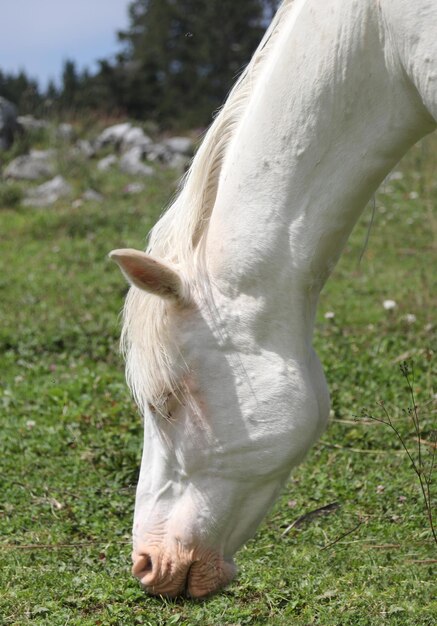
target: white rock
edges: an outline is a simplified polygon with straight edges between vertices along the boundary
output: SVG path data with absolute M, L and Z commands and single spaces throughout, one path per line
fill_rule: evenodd
M 122 151 L 124 152 L 128 151 L 131 147 L 139 147 L 146 151 L 148 147 L 152 145 L 153 143 L 151 138 L 145 134 L 143 130 L 139 127 L 132 127 L 123 135 L 122 146 Z
M 387 182 L 389 179 L 390 181 L 394 180 L 402 180 L 404 177 L 402 172 L 400 171 L 392 171 L 386 178 Z
M 58 127 L 57 132 L 57 136 L 62 140 L 66 141 L 70 141 L 73 139 L 74 131 L 73 127 L 71 124 L 65 123 L 61 123 Z
M 97 169 L 100 171 L 106 171 L 108 170 L 118 162 L 118 158 L 114 155 L 109 155 L 105 157 L 98 161 L 97 165 Z
M 133 147 L 122 156 L 120 160 L 120 167 L 121 171 L 127 174 L 134 175 L 151 176 L 154 172 L 153 168 L 141 162 L 141 160 L 143 153 L 142 149 L 138 147 Z
M 86 201 L 102 202 L 104 199 L 103 195 L 92 189 L 87 189 L 82 195 L 82 199 Z
M 37 151 L 35 150 L 30 152 L 30 154 L 20 156 L 11 161 L 5 169 L 3 174 L 4 178 L 11 178 L 19 180 L 36 180 L 40 178 L 46 178 L 54 175 L 54 168 L 51 160 L 53 157 L 53 151 Z
M 125 137 L 132 127 L 131 123 L 121 123 L 109 127 L 104 130 L 97 138 L 95 142 L 95 146 L 97 150 L 101 149 L 105 146 L 110 145 L 117 147 L 121 146 L 122 143 Z
M 87 158 L 91 158 L 95 155 L 95 151 L 90 141 L 82 139 L 76 142 L 75 148 L 77 152 L 78 153 L 83 156 Z
M 48 128 L 49 124 L 47 121 L 37 119 L 30 115 L 26 115 L 24 116 L 18 116 L 17 120 L 22 127 L 27 131 L 39 130 Z
M 59 199 L 67 196 L 72 192 L 72 188 L 63 177 L 58 175 L 51 180 L 35 188 L 28 190 L 23 203 L 26 206 L 42 207 L 50 205 L 54 203 Z
M 167 164 L 174 154 L 170 150 L 164 143 L 155 143 L 148 147 L 147 152 L 147 159 L 150 161 L 157 161 L 162 163 Z
M 29 156 L 33 157 L 31 158 L 37 159 L 48 160 L 54 158 L 56 155 L 56 151 L 52 149 L 44 150 L 30 149 Z
M 192 156 L 194 149 L 193 141 L 189 138 L 185 137 L 173 137 L 166 139 L 162 142 L 165 146 L 169 148 L 171 152 L 181 154 L 188 156 Z
M 173 153 L 169 158 L 166 163 L 168 167 L 178 170 L 182 171 L 182 172 L 186 170 L 192 158 L 180 153 Z

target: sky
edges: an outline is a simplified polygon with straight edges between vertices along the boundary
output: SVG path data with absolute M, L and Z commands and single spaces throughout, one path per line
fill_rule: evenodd
M 128 25 L 128 6 L 131 0 L 0 0 L 0 71 L 16 73 L 23 68 L 29 77 L 37 79 L 40 87 L 45 88 L 50 78 L 59 83 L 63 63 L 67 58 L 75 61 L 79 70 L 87 67 L 91 70 L 97 69 L 95 63 L 99 58 L 111 58 L 121 49 L 117 42 L 116 31 L 125 29 Z

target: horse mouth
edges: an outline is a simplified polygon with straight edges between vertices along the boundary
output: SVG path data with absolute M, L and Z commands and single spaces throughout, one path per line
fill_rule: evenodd
M 236 567 L 232 560 L 225 560 L 221 557 L 218 562 L 209 562 L 199 561 L 192 564 L 189 569 L 186 580 L 185 595 L 190 598 L 197 599 L 205 598 L 214 594 L 230 583 L 236 575 Z

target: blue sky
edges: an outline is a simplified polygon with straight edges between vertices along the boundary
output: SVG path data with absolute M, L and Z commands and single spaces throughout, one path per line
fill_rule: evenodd
M 68 58 L 76 61 L 78 69 L 88 67 L 93 71 L 96 59 L 112 57 L 120 48 L 117 43 L 116 31 L 128 27 L 128 0 L 0 0 L 0 69 L 7 72 L 16 72 L 23 68 L 29 76 L 37 79 L 41 87 L 45 87 L 50 77 L 59 82 L 63 61 Z

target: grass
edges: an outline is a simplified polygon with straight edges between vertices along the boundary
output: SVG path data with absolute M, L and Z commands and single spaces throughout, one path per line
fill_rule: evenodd
M 386 183 L 376 196 L 376 217 L 367 253 L 357 266 L 371 213 L 368 208 L 353 234 L 342 259 L 321 297 L 315 340 L 331 389 L 334 418 L 328 431 L 289 480 L 283 494 L 254 539 L 237 556 L 240 576 L 224 592 L 204 602 L 174 601 L 146 597 L 130 574 L 130 530 L 141 449 L 141 423 L 125 386 L 122 363 L 118 354 L 119 314 L 125 292 L 124 282 L 105 254 L 116 246 L 143 247 L 145 235 L 174 190 L 172 173 L 158 172 L 141 196 L 127 196 L 122 191 L 128 179 L 119 173 L 103 174 L 78 162 L 60 164 L 78 196 L 89 184 L 105 195 L 105 203 L 85 203 L 75 209 L 65 200 L 48 209 L 1 208 L 0 299 L 3 319 L 0 331 L 0 456 L 2 493 L 0 511 L 0 625 L 178 625 L 182 626 L 257 625 L 432 625 L 436 621 L 435 580 L 436 555 L 418 483 L 398 440 L 386 426 L 356 415 L 376 414 L 382 399 L 410 448 L 414 449 L 414 431 L 405 416 L 411 397 L 398 365 L 407 358 L 414 366 L 413 384 L 425 441 L 429 443 L 436 424 L 436 273 L 437 216 L 431 214 L 437 198 L 436 177 L 436 136 L 415 147 L 396 170 L 404 175 Z M 283 534 L 297 518 L 334 501 L 341 505 L 329 515 L 310 517 Z M 396 300 L 396 308 L 388 312 L 381 304 L 386 299 Z M 431 446 L 422 445 L 429 461 Z

